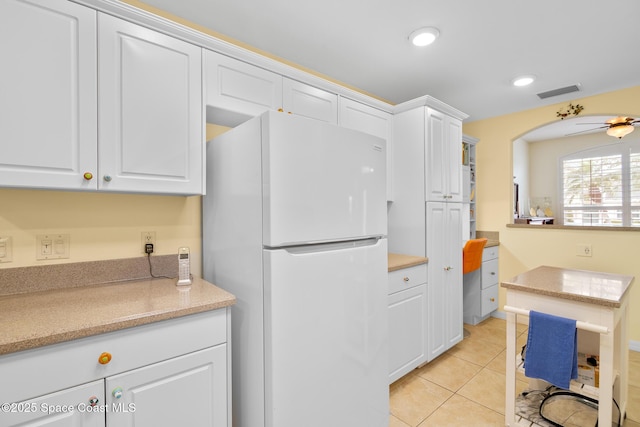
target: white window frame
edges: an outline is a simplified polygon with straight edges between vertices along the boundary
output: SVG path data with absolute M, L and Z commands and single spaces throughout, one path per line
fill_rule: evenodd
M 567 226 L 616 228 L 623 227 L 640 227 L 640 220 L 636 219 L 634 224 L 632 210 L 640 211 L 640 201 L 632 206 L 631 181 L 631 154 L 640 155 L 640 148 L 637 143 L 628 142 L 619 142 L 611 144 L 605 145 L 576 152 L 563 156 L 558 159 L 558 174 L 559 178 L 558 183 L 559 188 L 558 190 L 560 209 L 558 220 L 562 221 L 561 225 Z M 565 215 L 564 162 L 568 160 L 614 156 L 615 155 L 621 156 L 621 173 L 622 187 L 621 191 L 622 203 L 616 206 L 598 205 L 591 206 L 587 205 L 578 208 L 584 212 L 593 211 L 620 210 L 622 215 L 622 219 L 620 223 L 601 224 L 583 224 L 565 223 Z M 635 171 L 636 174 L 640 174 L 640 171 Z

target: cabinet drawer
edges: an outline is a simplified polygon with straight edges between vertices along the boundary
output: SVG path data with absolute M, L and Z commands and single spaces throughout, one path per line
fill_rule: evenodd
M 0 357 L 0 378 L 12 387 L 0 387 L 0 402 L 13 402 L 49 393 L 175 357 L 226 342 L 227 327 L 226 323 L 227 309 L 211 311 L 126 329 L 20 352 L 8 354 Z M 103 352 L 111 353 L 112 359 L 108 364 L 99 364 L 98 359 Z
M 388 273 L 388 294 L 392 294 L 396 292 L 423 284 L 427 282 L 427 265 L 424 264 L 393 271 Z
M 495 285 L 481 291 L 481 316 L 484 316 L 498 309 L 498 298 L 499 286 Z
M 490 247 L 485 247 L 483 250 L 483 261 L 486 261 L 499 258 L 498 257 L 498 246 L 494 246 Z
M 482 275 L 481 284 L 482 289 L 485 289 L 494 285 L 498 284 L 498 259 L 494 259 L 487 261 L 482 262 Z

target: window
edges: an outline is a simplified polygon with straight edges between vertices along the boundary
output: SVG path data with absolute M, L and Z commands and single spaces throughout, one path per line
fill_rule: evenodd
M 568 155 L 561 159 L 563 220 L 563 225 L 571 226 L 640 227 L 640 147 L 634 147 L 629 143 L 617 143 Z

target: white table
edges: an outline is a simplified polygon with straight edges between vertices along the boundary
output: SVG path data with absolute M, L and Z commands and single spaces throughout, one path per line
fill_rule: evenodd
M 509 280 L 501 282 L 501 286 L 507 289 L 505 309 L 507 317 L 507 354 L 506 379 L 505 426 L 516 426 L 515 407 L 516 360 L 517 356 L 516 341 L 516 328 L 517 316 L 532 310 L 576 320 L 578 328 L 599 332 L 600 375 L 598 425 L 603 426 L 611 425 L 613 404 L 612 397 L 617 400 L 623 420 L 626 412 L 628 389 L 628 344 L 627 311 L 630 286 L 634 280 L 633 276 L 542 266 L 521 274 Z

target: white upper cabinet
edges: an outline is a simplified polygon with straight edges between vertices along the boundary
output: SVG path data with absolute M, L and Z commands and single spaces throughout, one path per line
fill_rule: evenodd
M 334 94 L 294 80 L 287 78 L 283 78 L 283 107 L 284 112 L 298 115 L 319 120 L 336 125 L 338 121 L 338 96 Z
M 393 117 L 391 114 L 353 100 L 342 97 L 340 101 L 339 122 L 340 126 L 356 130 L 383 138 L 387 143 L 386 151 L 387 157 L 387 186 L 386 190 L 387 194 L 387 200 L 393 200 L 393 180 Z
M 462 121 L 431 108 L 426 108 L 425 131 L 425 180 L 425 193 L 426 201 L 462 202 Z
M 96 11 L 64 0 L 3 0 L 0 4 L 0 47 L 3 59 L 0 76 L 0 187 L 66 188 L 73 189 L 96 189 L 96 182 L 83 179 L 84 172 L 95 174 L 96 168 L 97 109 L 96 68 Z
M 203 166 L 204 153 L 201 48 L 71 2 L 60 0 L 5 0 L 0 3 L 0 43 L 4 58 L 0 83 L 0 186 L 9 187 L 179 194 L 200 194 L 204 193 Z
M 278 74 L 212 51 L 204 50 L 206 89 L 207 122 L 233 127 L 268 110 L 276 110 L 282 107 L 282 76 Z
M 205 50 L 207 122 L 233 127 L 268 110 L 277 110 L 335 124 L 338 120 L 338 95 L 332 93 L 233 58 L 211 51 Z
M 101 190 L 155 193 L 203 194 L 203 162 L 204 156 L 201 48 L 143 27 L 100 13 L 99 20 L 99 143 L 98 147 L 99 171 L 98 186 Z

